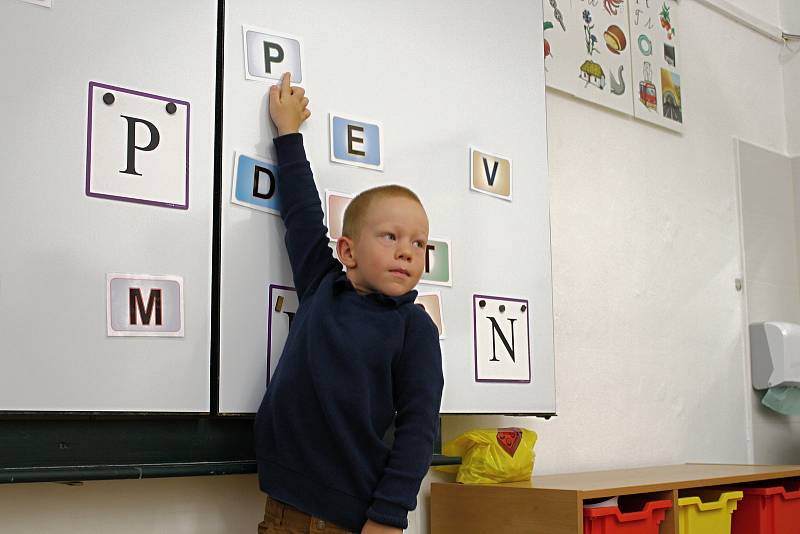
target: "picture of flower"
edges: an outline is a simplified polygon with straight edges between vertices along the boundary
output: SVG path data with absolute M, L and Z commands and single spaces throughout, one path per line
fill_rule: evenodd
M 596 47 L 597 37 L 591 33 L 595 26 L 592 23 L 592 17 L 589 9 L 584 9 L 582 15 L 585 23 L 584 26 L 585 38 L 587 54 L 590 56 L 595 53 L 601 53 Z

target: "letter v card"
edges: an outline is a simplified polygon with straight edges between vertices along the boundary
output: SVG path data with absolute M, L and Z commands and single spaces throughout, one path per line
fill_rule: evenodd
M 474 147 L 470 147 L 470 188 L 475 191 L 510 201 L 512 200 L 512 170 L 511 159 L 506 157 L 480 150 Z

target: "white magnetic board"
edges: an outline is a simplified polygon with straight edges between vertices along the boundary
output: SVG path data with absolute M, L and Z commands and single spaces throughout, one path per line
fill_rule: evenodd
M 451 246 L 452 286 L 420 284 L 419 291 L 440 293 L 446 336 L 441 342 L 445 371 L 445 389 L 441 413 L 555 413 L 551 262 L 541 5 L 530 1 L 360 1 L 284 3 L 258 0 L 230 0 L 225 3 L 225 47 L 220 334 L 220 413 L 250 413 L 257 410 L 267 381 L 267 356 L 273 346 L 271 322 L 285 319 L 270 300 L 270 287 L 293 285 L 283 242 L 284 228 L 279 216 L 231 201 L 235 154 L 251 154 L 275 162 L 272 141 L 275 132 L 267 117 L 266 93 L 271 82 L 247 77 L 243 26 L 301 43 L 299 56 L 265 45 L 263 63 L 252 70 L 265 73 L 268 62 L 285 55 L 294 72 L 300 62 L 303 84 L 311 100 L 312 119 L 303 127 L 306 148 L 323 201 L 327 190 L 350 194 L 381 184 L 400 183 L 418 192 L 429 214 L 431 236 L 447 240 Z M 512 382 L 476 381 L 480 369 L 476 363 L 473 307 L 474 295 L 510 297 L 522 308 L 527 301 L 530 353 L 527 379 Z M 383 142 L 382 171 L 330 162 L 329 113 L 380 123 Z M 493 197 L 470 189 L 470 147 L 511 159 L 512 201 Z M 491 326 L 484 316 L 478 323 Z
M 216 22 L 217 8 L 215 1 L 97 0 L 57 1 L 49 8 L 13 0 L 0 3 L 3 128 L 0 132 L 0 368 L 0 411 L 208 412 L 210 408 L 210 310 Z M 149 288 L 139 289 L 141 320 L 157 324 L 167 335 L 130 335 L 109 321 L 107 284 L 112 273 L 172 277 L 169 293 L 157 307 Z M 130 159 L 124 139 L 131 127 L 135 133 L 134 161 Z M 157 112 L 158 137 L 141 118 Z M 180 318 L 174 305 L 181 300 L 185 308 Z M 88 180 L 88 167 L 95 169 L 94 180 Z M 103 182 L 101 169 L 114 175 Z

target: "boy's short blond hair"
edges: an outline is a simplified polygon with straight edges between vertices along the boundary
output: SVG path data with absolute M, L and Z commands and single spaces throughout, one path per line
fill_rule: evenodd
M 373 201 L 381 198 L 398 197 L 411 199 L 419 204 L 424 209 L 420 200 L 414 192 L 404 186 L 393 184 L 369 189 L 358 194 L 348 205 L 345 211 L 343 225 L 342 235 L 353 239 L 357 238 L 362 228 L 368 208 Z

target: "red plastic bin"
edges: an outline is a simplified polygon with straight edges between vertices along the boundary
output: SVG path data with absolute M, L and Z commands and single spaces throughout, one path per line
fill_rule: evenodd
M 665 519 L 666 510 L 672 507 L 672 500 L 659 500 L 647 502 L 643 510 L 635 512 L 622 513 L 617 506 L 611 507 L 587 508 L 583 509 L 583 534 L 615 534 L 619 533 L 630 534 L 659 534 L 659 524 Z
M 795 534 L 800 532 L 800 489 L 793 491 L 787 491 L 783 486 L 764 488 L 742 488 L 744 495 L 732 517 L 732 534 Z

